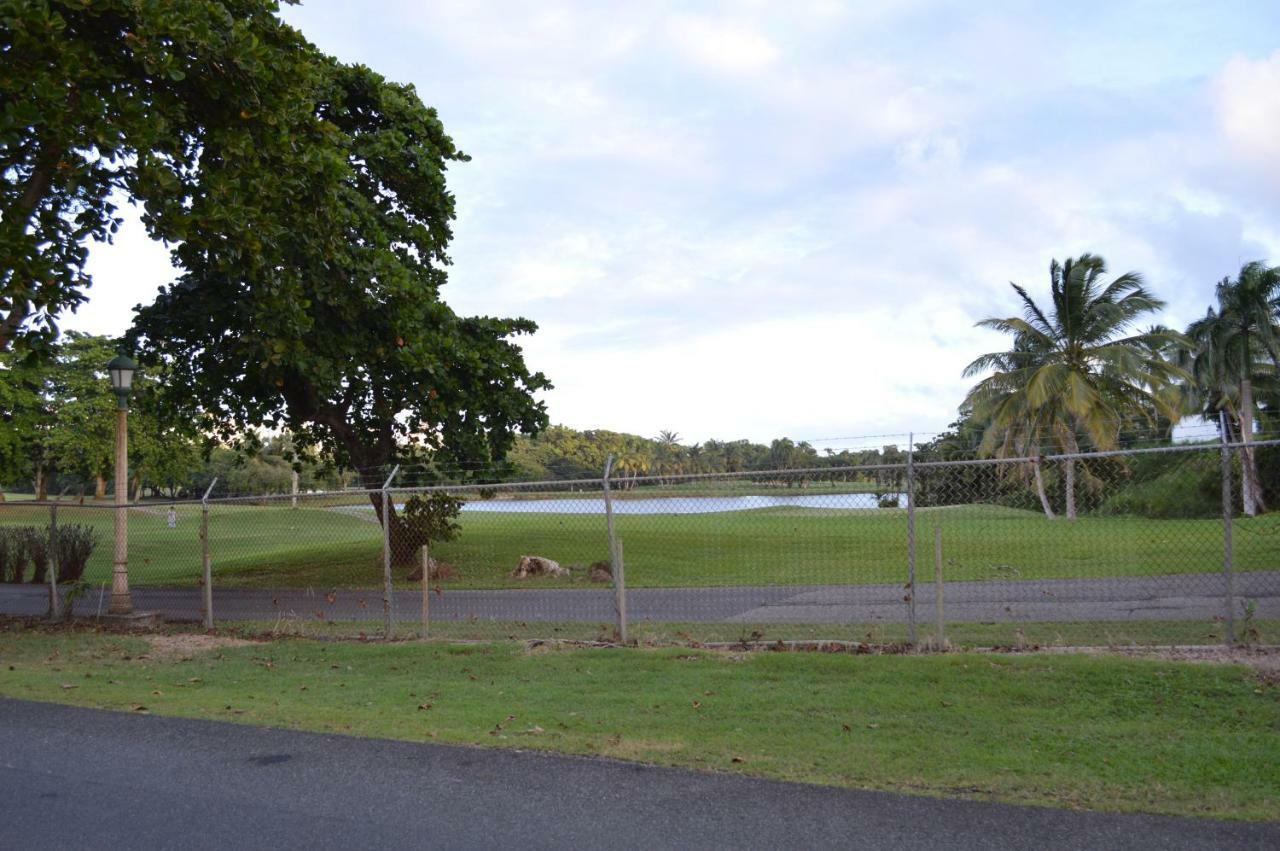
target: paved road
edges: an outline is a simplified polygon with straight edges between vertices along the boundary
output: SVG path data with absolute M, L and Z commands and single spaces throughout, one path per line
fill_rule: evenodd
M 834 789 L 577 758 L 311 734 L 204 721 L 143 716 L 0 699 L 0 833 L 6 846 L 26 848 L 422 848 L 691 848 L 867 847 L 885 849 L 1280 848 L 1280 823 L 1255 824 L 1067 811 Z
M 946 583 L 944 591 L 947 619 L 952 622 L 1041 621 L 1207 620 L 1224 613 L 1223 578 L 1218 573 L 1141 577 Z M 634 621 L 723 622 L 747 624 L 901 622 L 904 618 L 903 587 L 897 584 L 746 586 L 709 588 L 640 588 L 628 590 L 628 614 Z M 580 621 L 612 622 L 614 593 L 608 589 L 528 589 L 522 590 L 448 590 L 431 598 L 432 618 L 449 620 Z M 281 614 L 311 618 L 320 613 L 328 620 L 381 619 L 382 591 L 341 590 L 330 599 L 324 592 L 297 590 L 216 589 L 214 609 L 218 619 L 273 620 Z M 172 619 L 200 618 L 201 598 L 198 588 L 161 588 L 137 586 L 132 590 L 135 608 L 159 611 Z M 1256 618 L 1280 618 L 1280 571 L 1239 572 L 1234 579 L 1237 598 L 1256 601 Z M 43 614 L 47 608 L 47 591 L 37 586 L 0 585 L 0 614 Z M 421 603 L 417 591 L 397 591 L 395 606 L 401 617 L 415 618 Z M 917 598 L 918 610 L 931 614 L 934 604 L 934 585 L 921 584 Z M 79 612 L 96 611 L 103 589 L 98 589 L 79 604 Z

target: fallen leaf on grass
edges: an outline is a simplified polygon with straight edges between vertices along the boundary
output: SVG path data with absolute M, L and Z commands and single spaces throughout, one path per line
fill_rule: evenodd
M 877 729 L 881 726 L 877 723 L 870 723 L 866 725 L 868 729 Z
M 150 695 L 157 696 L 162 696 L 163 693 L 159 690 L 153 690 Z
M 698 709 L 702 706 L 701 701 L 696 700 L 692 700 L 692 705 L 694 709 Z
M 745 762 L 745 759 L 741 757 L 736 756 L 731 758 L 731 762 L 740 764 Z
M 145 713 L 149 711 L 145 705 L 139 704 L 134 704 L 130 706 L 132 711 L 137 712 Z
M 842 724 L 842 730 L 847 733 L 851 732 L 852 728 L 849 724 Z
M 432 703 L 423 703 L 418 705 L 418 710 L 425 711 L 431 709 L 433 705 Z
M 69 689 L 73 689 L 79 687 L 75 684 L 69 684 L 65 683 L 61 685 L 61 688 L 65 690 Z

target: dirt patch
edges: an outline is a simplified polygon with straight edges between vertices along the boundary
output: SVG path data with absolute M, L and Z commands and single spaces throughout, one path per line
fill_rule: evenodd
M 658 756 L 676 753 L 685 748 L 685 743 L 662 740 L 640 739 L 632 739 L 614 735 L 598 745 L 598 754 L 612 758 L 632 761 L 641 760 L 651 760 Z
M 176 633 L 170 634 L 147 635 L 146 638 L 151 648 L 149 655 L 154 659 L 184 659 L 203 653 L 225 648 L 246 646 L 255 643 L 244 639 L 195 633 Z

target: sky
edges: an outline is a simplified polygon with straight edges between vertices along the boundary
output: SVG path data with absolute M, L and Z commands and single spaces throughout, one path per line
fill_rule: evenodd
M 446 299 L 459 313 L 529 317 L 540 329 L 523 343 L 528 363 L 556 385 L 544 396 L 553 423 L 651 435 L 667 428 L 687 440 L 790 437 L 829 449 L 861 436 L 936 433 L 952 421 L 969 384 L 963 367 L 1005 341 L 973 323 L 1017 312 L 1010 280 L 1047 299 L 1049 261 L 1090 251 L 1105 257 L 1112 272 L 1139 271 L 1169 306 L 1157 320 L 1178 327 L 1205 312 L 1215 283 L 1254 258 L 1280 263 L 1280 2 L 935 2 L 931 0 L 662 3 L 311 0 L 282 14 L 325 51 L 415 86 L 471 160 L 448 172 L 459 208 Z M 165 253 L 131 220 L 114 243 L 92 248 L 90 301 L 62 325 L 98 333 L 122 333 L 133 309 L 174 276 Z

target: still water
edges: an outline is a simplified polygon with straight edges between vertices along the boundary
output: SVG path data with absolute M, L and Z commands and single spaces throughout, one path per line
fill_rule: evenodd
M 636 515 L 718 513 L 780 507 L 795 507 L 829 509 L 871 509 L 877 507 L 877 495 L 868 493 L 840 494 L 755 495 L 700 497 L 614 498 L 613 513 Z M 462 511 L 485 512 L 599 514 L 604 512 L 603 497 L 582 498 L 502 499 L 468 501 Z M 904 507 L 906 498 L 900 494 L 887 494 L 889 498 L 897 497 Z

